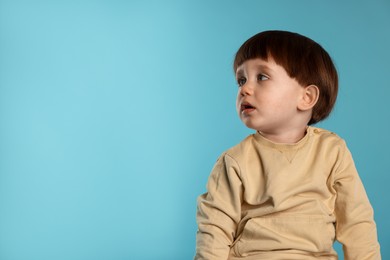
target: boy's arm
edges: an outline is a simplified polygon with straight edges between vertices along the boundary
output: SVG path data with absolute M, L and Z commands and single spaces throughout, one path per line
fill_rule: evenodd
M 335 178 L 334 187 L 337 193 L 335 212 L 336 214 L 336 239 L 343 245 L 344 257 L 345 260 L 375 260 L 381 259 L 379 242 L 378 244 L 376 225 L 373 216 L 373 210 L 369 201 L 362 183 L 359 177 L 350 152 L 344 144 L 340 166 L 338 167 Z
M 217 161 L 210 175 L 207 187 L 207 192 L 198 198 L 198 205 L 197 214 L 198 230 L 196 240 L 196 260 L 213 260 L 211 259 L 221 260 L 228 259 L 230 248 L 234 239 L 237 225 L 240 220 L 241 214 L 242 186 L 237 163 L 229 155 L 224 154 Z

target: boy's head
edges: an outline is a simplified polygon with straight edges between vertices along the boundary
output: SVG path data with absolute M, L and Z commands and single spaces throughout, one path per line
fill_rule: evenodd
M 319 44 L 308 38 L 299 34 L 285 31 L 265 31 L 255 35 L 246 41 L 239 49 L 235 57 L 234 64 L 234 71 L 236 72 L 238 67 L 248 60 L 259 58 L 264 60 L 273 59 L 276 63 L 284 68 L 289 76 L 297 81 L 300 85 L 305 86 L 314 85 L 318 87 L 319 91 L 318 101 L 313 108 L 312 112 L 312 116 L 308 124 L 314 124 L 324 119 L 329 115 L 333 108 L 336 100 L 338 89 L 338 77 L 337 72 L 330 56 Z

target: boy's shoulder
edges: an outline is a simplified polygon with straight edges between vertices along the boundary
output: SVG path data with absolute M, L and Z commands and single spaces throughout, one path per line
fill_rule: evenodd
M 237 159 L 245 154 L 246 154 L 254 149 L 256 149 L 256 132 L 245 137 L 242 141 L 235 145 L 231 147 L 223 153 L 225 156 L 228 155 L 230 157 Z
M 316 141 L 321 142 L 326 142 L 333 143 L 331 142 L 342 144 L 346 143 L 345 142 L 343 138 L 342 138 L 334 132 L 330 131 L 329 130 L 317 127 L 313 127 L 311 125 L 308 129 L 308 134 L 310 134 Z

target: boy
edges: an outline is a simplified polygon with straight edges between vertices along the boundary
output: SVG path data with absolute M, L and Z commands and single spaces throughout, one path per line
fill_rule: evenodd
M 258 260 L 289 259 L 338 259 L 332 245 L 336 239 L 343 245 L 345 259 L 381 259 L 373 211 L 355 167 L 350 153 L 343 140 L 331 132 L 310 126 L 328 117 L 336 100 L 338 88 L 338 76 L 330 56 L 320 45 L 305 36 L 285 31 L 266 31 L 253 36 L 242 45 L 236 54 L 234 65 L 238 87 L 237 110 L 240 118 L 246 126 L 257 131 L 234 147 L 222 154 L 214 166 L 207 185 L 207 192 L 198 198 L 197 220 L 199 229 L 197 235 L 196 259 L 235 259 Z

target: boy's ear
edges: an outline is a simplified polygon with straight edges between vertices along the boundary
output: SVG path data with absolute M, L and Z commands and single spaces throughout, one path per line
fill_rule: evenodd
M 299 104 L 298 105 L 298 109 L 302 111 L 305 111 L 313 108 L 317 102 L 320 94 L 319 89 L 316 85 L 310 85 L 306 87 L 305 86 L 303 93 L 302 98 Z

